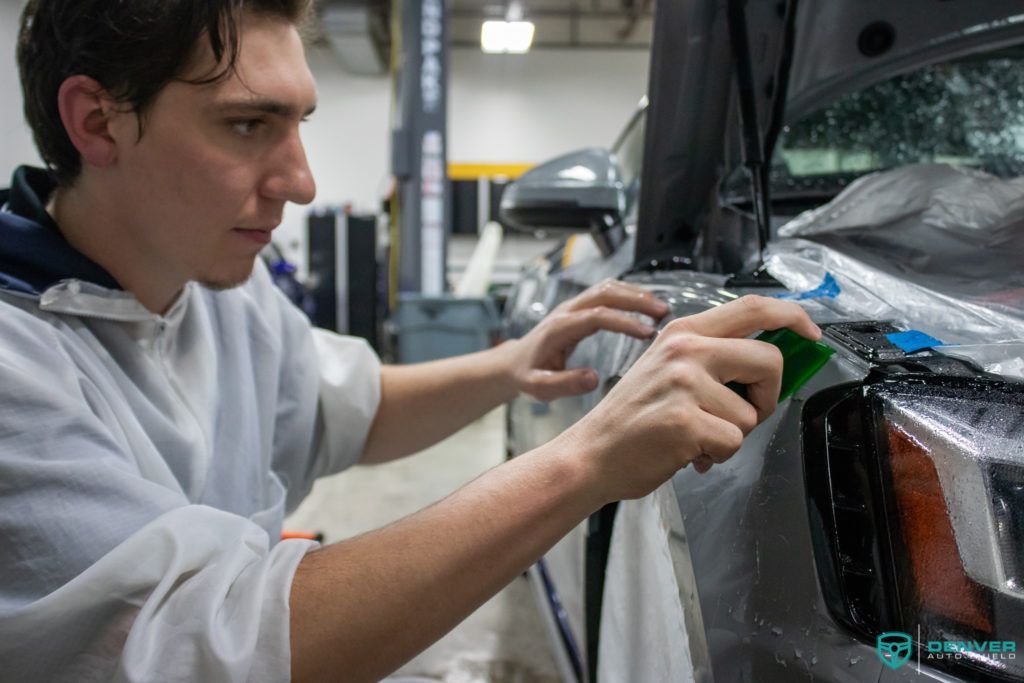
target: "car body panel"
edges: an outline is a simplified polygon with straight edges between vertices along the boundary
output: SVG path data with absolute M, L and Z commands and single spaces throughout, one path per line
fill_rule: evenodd
M 793 122 L 845 93 L 860 89 L 898 74 L 917 69 L 939 60 L 943 61 L 977 52 L 1019 43 L 1024 23 L 1024 6 L 1015 0 L 986 0 L 982 2 L 945 2 L 940 8 L 926 0 L 840 2 L 821 0 L 809 2 L 804 0 L 799 3 L 797 11 L 797 36 L 787 94 L 786 121 Z M 882 21 L 893 28 L 894 42 L 891 51 L 879 56 L 866 55 L 859 48 L 858 39 L 865 28 Z
M 830 612 L 816 564 L 813 511 L 810 505 L 801 432 L 806 401 L 825 389 L 865 380 L 873 365 L 840 345 L 828 363 L 746 439 L 740 453 L 703 476 L 686 467 L 651 498 L 623 503 L 610 536 L 598 658 L 582 668 L 583 678 L 616 681 L 631 671 L 658 681 L 688 669 L 696 681 L 950 681 L 973 680 L 974 672 L 952 675 L 928 666 L 892 669 L 882 663 L 874 644 L 844 628 Z M 733 55 L 726 16 L 731 0 L 669 0 L 657 6 L 638 224 L 615 254 L 574 261 L 568 248 L 530 264 L 511 296 L 506 325 L 511 337 L 523 334 L 561 302 L 605 277 L 621 277 L 647 288 L 671 304 L 670 319 L 695 313 L 749 293 L 780 294 L 781 288 L 727 286 L 731 275 L 761 261 L 756 232 L 749 217 L 722 204 L 723 180 L 740 160 Z M 1022 42 L 1024 5 L 1010 2 L 973 3 L 914 0 L 898 3 L 752 0 L 745 4 L 754 51 L 754 76 L 760 83 L 759 122 L 763 132 L 843 93 L 940 59 Z M 646 348 L 643 342 L 601 332 L 580 344 L 568 364 L 592 366 L 601 376 L 597 391 L 545 404 L 520 396 L 509 405 L 509 445 L 512 456 L 543 444 L 585 415 Z M 586 644 L 593 608 L 579 570 L 580 546 L 597 535 L 586 523 L 545 555 L 558 589 L 575 642 Z M 857 50 L 857 38 L 868 24 L 882 21 L 894 27 L 896 40 L 888 53 L 871 58 Z M 818 324 L 862 320 L 861 316 L 825 301 L 809 300 L 803 303 Z M 793 109 L 781 110 L 771 97 L 788 92 Z M 766 87 L 785 75 L 790 89 Z M 796 40 L 787 42 L 786 30 L 795 27 Z M 949 339 L 959 339 L 961 330 L 949 329 Z
M 669 547 L 673 585 L 651 568 L 660 560 L 654 555 L 642 555 L 636 540 L 652 531 L 639 525 L 650 524 L 650 514 L 618 514 L 604 596 L 628 595 L 635 633 L 642 633 L 643 624 L 686 624 L 687 652 L 659 649 L 661 673 L 696 664 L 692 680 L 737 681 L 823 680 L 830 681 L 922 680 L 947 681 L 961 680 L 929 667 L 890 670 L 882 665 L 873 646 L 850 636 L 830 615 L 820 590 L 812 545 L 801 440 L 801 414 L 806 399 L 824 389 L 865 379 L 871 364 L 837 345 L 837 352 L 826 365 L 747 438 L 736 456 L 703 476 L 686 467 L 672 479 L 670 493 L 630 504 L 654 506 Z M 521 396 L 510 405 L 517 453 L 538 446 L 583 416 L 649 345 L 623 336 L 601 333 L 575 351 L 569 364 L 595 367 L 601 380 L 599 389 L 587 395 L 543 404 Z M 726 288 L 720 278 L 699 273 L 638 273 L 625 279 L 649 289 L 673 307 L 662 323 L 699 312 L 755 290 Z M 553 577 L 578 643 L 584 642 L 585 602 L 580 563 L 583 524 L 545 556 Z M 651 637 L 621 638 L 622 627 L 605 632 L 604 621 L 631 623 L 629 615 L 610 616 L 615 607 L 606 602 L 603 606 L 600 672 L 610 668 L 612 681 L 623 667 L 651 665 Z M 852 320 L 825 306 L 808 305 L 819 324 Z M 616 547 L 625 543 L 630 561 L 614 563 Z M 653 578 L 662 582 L 638 593 L 636 588 Z M 664 500 L 675 501 L 678 510 L 666 509 Z M 585 286 L 559 288 L 567 294 Z

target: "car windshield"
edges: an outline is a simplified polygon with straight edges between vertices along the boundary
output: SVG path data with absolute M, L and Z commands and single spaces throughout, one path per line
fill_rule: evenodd
M 823 201 L 838 193 L 847 184 L 860 175 L 915 163 L 944 162 L 983 170 L 1003 178 L 1024 175 L 1024 45 L 938 64 L 904 74 L 843 97 L 824 108 L 783 129 L 774 154 L 771 174 L 773 195 L 779 199 L 801 195 L 817 195 Z

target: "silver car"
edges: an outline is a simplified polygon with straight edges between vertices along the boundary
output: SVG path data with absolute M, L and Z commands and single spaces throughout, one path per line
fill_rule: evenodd
M 688 467 L 648 498 L 608 506 L 564 539 L 530 571 L 565 679 L 577 681 L 1024 681 L 1024 221 L 1024 73 L 1024 4 L 1017 1 L 902 0 L 658 0 L 648 99 L 611 150 L 590 149 L 558 158 L 524 175 L 503 197 L 503 215 L 510 223 L 576 233 L 558 249 L 528 266 L 509 298 L 505 323 L 509 336 L 521 335 L 560 302 L 605 277 L 620 277 L 647 287 L 673 306 L 668 319 L 697 312 L 749 293 L 796 298 L 825 330 L 824 347 L 774 338 L 786 357 L 783 397 L 774 415 L 750 435 L 736 456 L 702 476 Z M 590 395 L 544 403 L 521 397 L 509 405 L 508 448 L 512 457 L 551 439 L 591 409 L 646 348 L 643 342 L 604 332 L 578 346 L 570 362 L 598 369 L 602 386 Z

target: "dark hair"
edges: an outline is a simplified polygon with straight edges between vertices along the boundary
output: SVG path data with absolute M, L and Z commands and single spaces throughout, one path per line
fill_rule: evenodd
M 215 82 L 233 72 L 239 44 L 239 23 L 243 13 L 278 16 L 302 28 L 311 13 L 312 0 L 29 0 L 22 14 L 17 53 L 26 120 L 31 127 L 38 150 L 60 186 L 69 187 L 81 172 L 81 156 L 72 144 L 60 118 L 57 99 L 60 86 L 69 76 L 84 75 L 95 79 L 112 98 L 138 114 L 140 138 L 145 111 L 165 85 L 182 77 L 202 39 L 207 39 L 218 65 L 226 55 L 226 67 L 188 82 L 198 84 Z

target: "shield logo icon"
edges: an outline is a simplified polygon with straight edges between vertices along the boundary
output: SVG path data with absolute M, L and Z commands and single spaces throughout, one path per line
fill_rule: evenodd
M 877 637 L 877 653 L 883 664 L 895 670 L 904 664 L 910 659 L 912 650 L 912 636 L 902 632 L 884 632 Z

